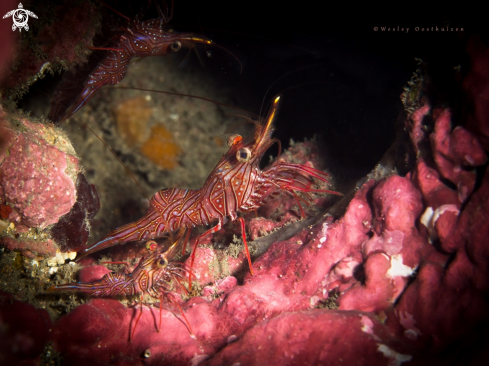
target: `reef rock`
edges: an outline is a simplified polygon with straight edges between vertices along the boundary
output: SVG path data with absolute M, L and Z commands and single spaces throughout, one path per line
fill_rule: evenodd
M 0 131 L 2 138 L 0 142 L 0 202 L 5 229 L 1 242 L 9 248 L 22 250 L 27 256 L 44 255 L 55 256 L 57 248 L 63 251 L 74 251 L 86 243 L 88 236 L 88 224 L 99 208 L 98 197 L 93 186 L 88 184 L 81 173 L 78 158 L 68 138 L 59 130 L 14 114 L 7 114 L 0 109 Z M 60 235 L 68 230 L 77 239 L 70 241 Z M 54 226 L 52 238 L 47 230 Z M 59 248 L 55 243 L 59 243 Z

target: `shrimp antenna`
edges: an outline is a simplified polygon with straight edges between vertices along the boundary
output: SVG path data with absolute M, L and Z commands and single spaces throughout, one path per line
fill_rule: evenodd
M 312 55 L 317 55 L 317 53 L 313 51 L 309 50 L 305 48 L 279 41 L 269 38 L 242 32 L 230 31 L 225 30 L 221 29 L 206 27 L 201 27 L 199 28 L 204 29 L 210 31 L 214 31 L 222 33 L 226 33 L 234 35 L 240 35 L 244 36 L 258 39 L 292 48 L 302 51 L 306 52 Z M 180 25 L 190 28 L 196 28 L 196 26 L 194 25 Z
M 260 116 L 262 113 L 264 102 L 268 93 L 273 86 L 282 79 L 289 75 L 299 71 L 314 67 L 319 66 L 325 65 L 327 63 L 322 63 L 318 64 L 314 64 L 305 66 L 292 70 L 284 74 L 274 81 L 267 89 L 263 97 L 262 102 L 259 113 Z
M 136 184 L 137 185 L 144 196 L 148 201 L 150 200 L 149 196 L 146 193 L 131 171 L 122 161 L 107 143 L 97 134 L 92 130 L 88 124 L 84 122 L 79 118 L 74 115 L 71 117 L 73 117 L 81 123 L 99 140 L 100 140 L 111 153 L 119 162 L 124 168 L 131 178 Z M 36 90 L 48 96 L 48 94 L 43 91 L 36 88 Z M 61 106 L 66 107 L 66 106 L 59 102 L 58 102 Z
M 181 69 L 185 67 L 190 57 L 192 48 L 191 50 L 191 47 L 187 52 L 185 56 L 179 64 L 178 67 Z M 199 55 L 198 56 L 199 60 L 202 66 L 203 67 L 205 66 L 203 65 Z
M 131 19 L 125 15 L 115 9 L 109 5 L 102 1 L 101 2 L 102 6 L 103 5 L 121 17 L 125 19 L 130 23 L 131 21 Z
M 160 16 L 165 22 L 166 23 L 170 21 L 173 17 L 174 4 L 173 0 L 172 1 L 171 9 L 172 10 L 168 11 L 168 7 L 165 2 L 166 13 L 168 14 L 164 15 L 162 10 L 158 3 L 156 1 L 155 3 L 158 13 Z
M 202 67 L 205 69 L 205 66 L 203 61 L 196 47 L 193 47 L 194 50 L 197 56 Z M 207 51 L 206 45 L 204 45 L 204 47 Z M 201 34 L 203 35 L 202 28 L 201 30 Z M 200 20 L 199 22 L 199 27 L 200 25 Z
M 204 34 L 200 21 L 200 20 L 201 19 L 197 18 L 198 24 L 199 24 L 200 32 L 203 36 Z M 206 51 L 206 52 L 210 58 L 207 48 L 205 44 L 204 47 Z
M 211 99 L 204 97 L 195 95 L 179 93 L 152 89 L 141 88 L 131 87 L 118 86 L 107 88 L 107 90 L 136 90 L 148 92 L 164 94 L 191 98 L 203 100 L 214 104 L 222 106 L 242 112 L 246 113 L 258 118 L 258 115 L 238 107 L 232 106 L 228 104 L 221 102 L 215 101 Z
M 72 117 L 74 117 L 79 121 L 103 143 L 112 154 L 119 162 L 129 174 L 133 180 L 139 188 L 144 196 L 149 202 L 151 200 L 150 199 L 138 181 L 132 173 L 131 171 L 122 161 L 107 143 L 99 136 L 85 123 L 75 116 Z
M 302 83 L 295 85 L 294 85 L 282 90 L 281 93 L 283 93 L 290 90 L 307 85 L 322 84 L 324 84 L 324 81 L 314 81 L 310 82 Z
M 217 44 L 213 42 L 212 45 L 223 50 L 235 59 L 238 63 L 240 67 L 239 75 L 240 73 L 241 75 L 243 68 L 243 66 L 241 62 L 237 56 L 235 55 L 230 51 L 224 47 Z
M 245 121 L 232 126 L 225 131 L 223 135 L 231 132 L 237 128 L 244 125 L 252 123 L 255 127 L 258 125 L 257 122 L 246 116 L 234 114 L 227 114 L 225 115 L 237 117 L 245 119 Z

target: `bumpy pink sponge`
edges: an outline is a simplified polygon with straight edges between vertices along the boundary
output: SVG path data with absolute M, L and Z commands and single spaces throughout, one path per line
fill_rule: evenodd
M 38 365 L 41 353 L 45 346 L 46 342 L 50 340 L 51 334 L 51 321 L 48 312 L 43 309 L 37 309 L 29 304 L 18 301 L 10 294 L 0 291 L 0 363 L 3 365 Z
M 211 364 L 232 364 L 236 362 L 254 365 L 275 362 L 279 364 L 311 362 L 315 364 L 332 362 L 337 356 L 346 360 L 369 359 L 376 365 L 387 365 L 398 360 L 408 360 L 412 357 L 396 337 L 391 337 L 384 326 L 372 314 L 353 310 L 383 310 L 389 308 L 407 283 L 406 278 L 410 275 L 418 257 L 414 254 L 426 241 L 416 241 L 416 230 L 406 227 L 420 212 L 420 195 L 407 178 L 392 177 L 376 188 L 376 183 L 371 181 L 358 191 L 342 220 L 333 224 L 323 223 L 312 229 L 305 230 L 289 240 L 274 243 L 265 254 L 254 263 L 255 276 L 246 275 L 243 286 L 228 278 L 220 296 L 214 300 L 209 296 L 195 298 L 181 304 L 196 337 L 191 338 L 184 323 L 171 313 L 181 316 L 175 306 L 168 304 L 163 313 L 162 331 L 157 333 L 155 327 L 159 318 L 159 309 L 144 307 L 131 344 L 128 339 L 130 329 L 134 329 L 136 310 L 126 308 L 115 300 L 94 300 L 60 319 L 54 327 L 54 345 L 72 365 L 88 363 L 95 359 L 102 364 L 138 365 L 144 354 L 151 354 L 144 363 L 157 365 L 164 359 L 174 364 L 197 364 L 206 360 Z M 377 217 L 385 217 L 384 224 L 368 250 L 363 249 L 362 243 L 368 242 L 373 216 L 366 196 L 373 191 L 379 206 Z M 313 309 L 323 300 L 329 298 L 328 290 L 345 285 L 340 304 L 351 311 Z M 354 271 L 361 263 L 370 268 L 365 270 L 367 279 L 364 284 L 355 278 Z M 205 277 L 206 266 L 199 266 L 197 270 Z M 404 210 L 399 210 L 390 203 L 399 203 Z
M 0 197 L 2 204 L 7 203 L 14 209 L 9 216 L 9 220 L 31 227 L 44 228 L 49 225 L 56 223 L 61 216 L 69 212 L 76 200 L 76 191 L 75 184 L 78 167 L 78 158 L 66 152 L 69 144 L 55 129 L 39 124 L 32 123 L 25 119 L 19 121 L 23 132 L 18 132 L 9 126 L 4 113 L 0 110 L 0 130 L 5 137 L 0 143 Z

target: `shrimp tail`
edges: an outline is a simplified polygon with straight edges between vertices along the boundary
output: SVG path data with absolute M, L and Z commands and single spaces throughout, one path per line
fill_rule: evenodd
M 111 247 L 115 245 L 133 241 L 150 240 L 162 236 L 168 231 L 166 226 L 163 222 L 162 218 L 154 208 L 150 207 L 148 213 L 142 218 L 135 222 L 127 224 L 114 230 L 110 234 L 88 248 L 79 252 L 78 255 L 77 261 L 97 251 Z

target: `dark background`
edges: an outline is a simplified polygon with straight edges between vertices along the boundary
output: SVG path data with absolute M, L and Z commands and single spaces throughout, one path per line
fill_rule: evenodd
M 286 147 L 291 138 L 297 141 L 317 135 L 321 136 L 328 161 L 333 169 L 363 175 L 375 165 L 395 138 L 396 121 L 402 117 L 403 107 L 399 97 L 417 67 L 416 58 L 424 60 L 440 96 L 438 100 L 456 108 L 462 101 L 460 82 L 470 67 L 470 61 L 465 51 L 469 37 L 479 33 L 485 41 L 487 32 L 483 12 L 459 7 L 434 7 L 430 9 L 411 4 L 389 8 L 366 5 L 359 7 L 355 4 L 312 1 L 293 2 L 273 1 L 213 1 L 175 0 L 173 18 L 168 25 L 176 31 L 190 31 L 204 35 L 234 54 L 239 60 L 217 47 L 198 47 L 200 59 L 193 54 L 188 57 L 181 51 L 182 67 L 212 74 L 229 97 L 228 103 L 263 116 L 273 96 L 279 93 L 283 94 L 275 135 Z M 136 14 L 147 3 L 139 1 L 106 0 L 106 2 L 125 15 Z M 145 13 L 143 20 L 158 17 L 154 2 Z M 436 27 L 464 28 L 458 31 L 435 31 Z M 397 30 L 382 31 L 381 26 Z M 431 30 L 416 31 L 417 27 Z M 396 29 L 409 28 L 408 32 Z
M 460 81 L 471 66 L 465 51 L 468 39 L 474 34 L 485 36 L 487 29 L 482 13 L 462 7 L 441 7 L 428 9 L 409 2 L 405 7 L 379 8 L 368 5 L 361 7 L 351 3 L 308 1 L 293 2 L 271 1 L 232 2 L 228 1 L 176 1 L 172 25 L 177 29 L 200 25 L 203 29 L 194 28 L 195 33 L 200 31 L 238 56 L 243 65 L 243 71 L 239 75 L 235 60 L 218 50 L 212 50 L 214 57 L 205 61 L 206 69 L 221 68 L 216 77 L 226 84 L 234 85 L 237 92 L 246 95 L 246 107 L 259 114 L 261 103 L 267 105 L 275 93 L 284 94 L 278 119 L 276 136 L 284 143 L 291 138 L 297 141 L 316 133 L 322 136 L 329 156 L 333 159 L 332 164 L 351 169 L 370 170 L 394 140 L 396 120 L 403 110 L 399 97 L 417 67 L 416 58 L 423 59 L 429 67 L 429 72 L 440 94 L 438 99 L 454 107 L 461 102 Z M 434 29 L 448 26 L 464 30 L 443 32 Z M 396 31 L 381 31 L 381 27 L 396 28 Z M 408 32 L 397 31 L 397 27 L 410 28 Z M 431 29 L 428 31 L 415 31 L 415 27 Z

